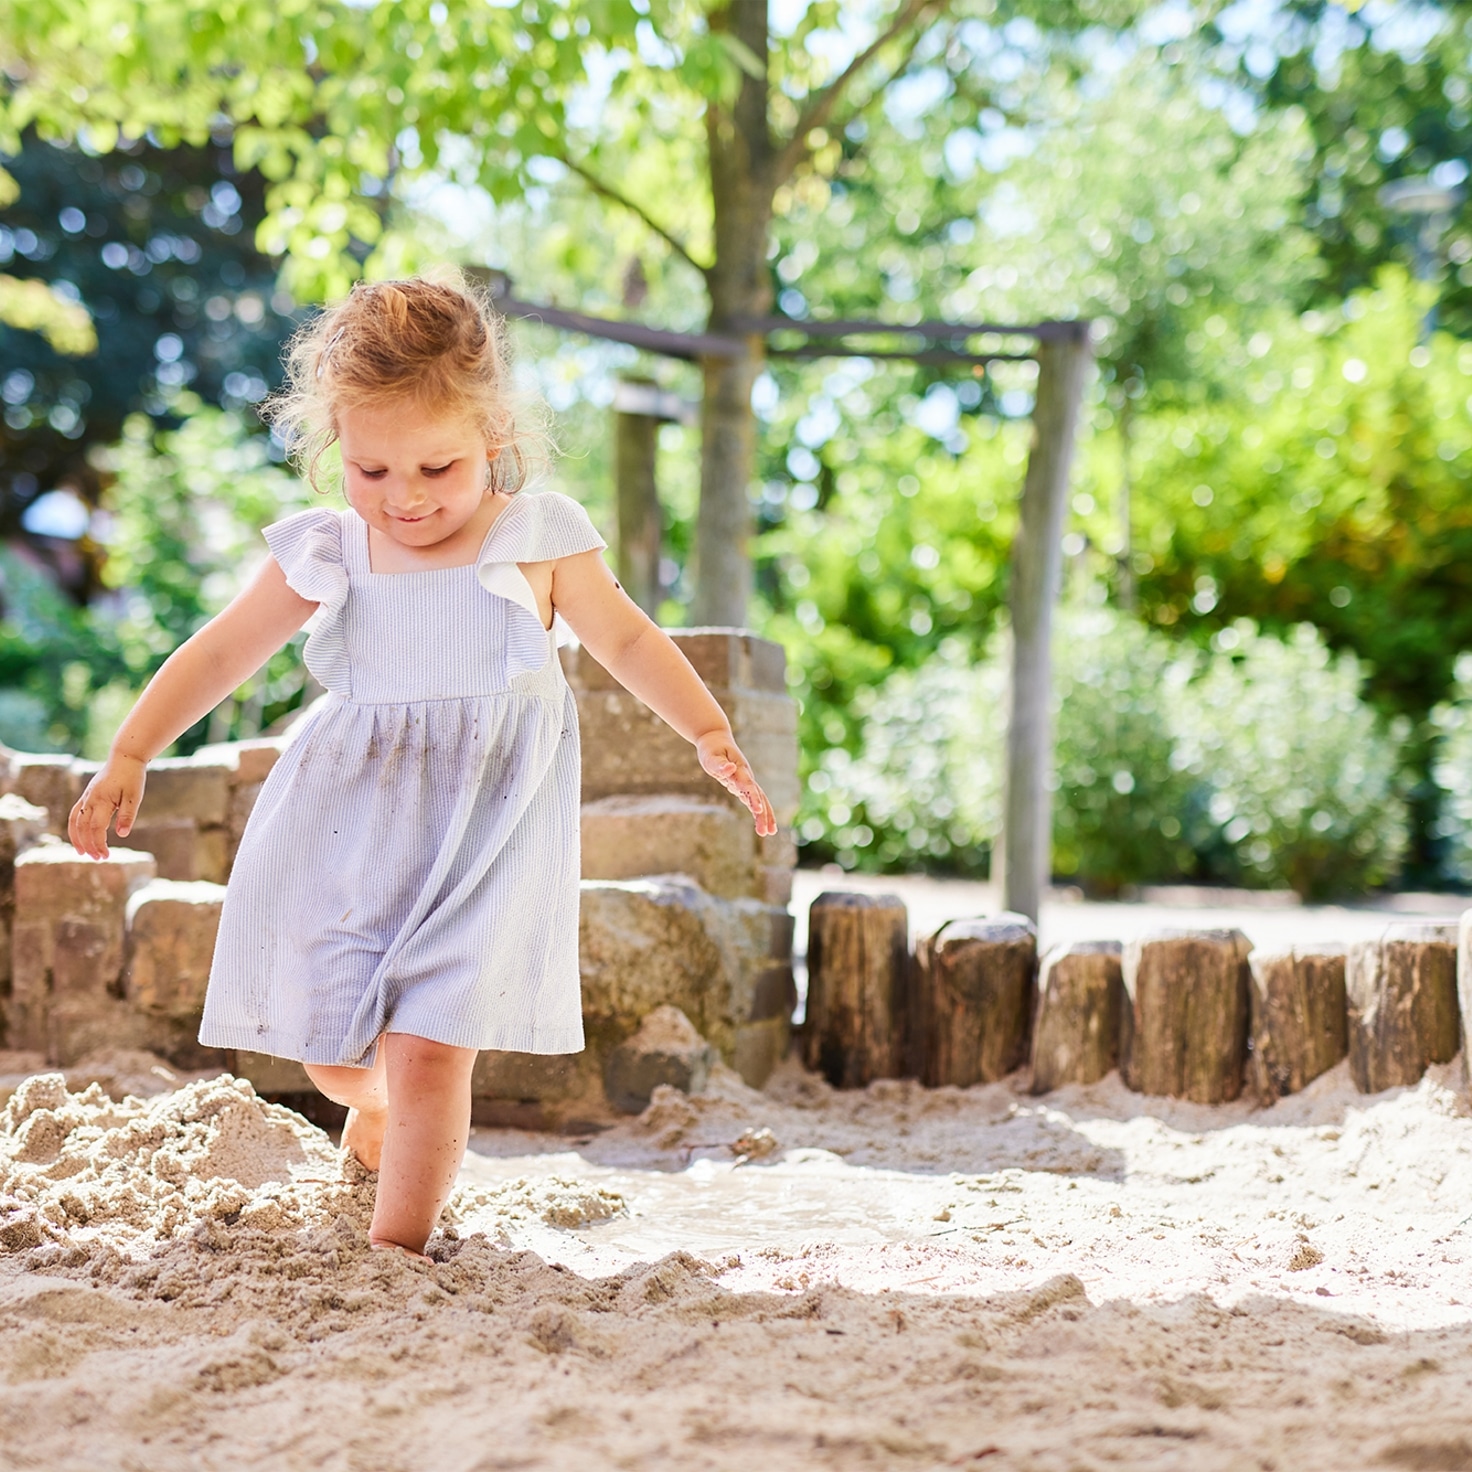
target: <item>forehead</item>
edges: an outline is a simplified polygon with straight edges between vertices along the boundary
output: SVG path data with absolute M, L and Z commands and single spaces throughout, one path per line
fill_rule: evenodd
M 435 414 L 414 403 L 386 403 L 347 407 L 337 414 L 337 426 L 343 454 L 354 459 L 417 461 L 457 454 L 482 452 L 482 434 L 468 414 Z

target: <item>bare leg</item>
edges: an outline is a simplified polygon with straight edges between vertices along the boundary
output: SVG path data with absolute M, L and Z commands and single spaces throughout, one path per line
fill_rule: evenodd
M 369 1236 L 375 1246 L 395 1246 L 420 1254 L 449 1195 L 464 1156 L 470 1128 L 470 1078 L 477 1050 L 449 1046 L 408 1034 L 386 1033 L 380 1043 L 387 1070 L 388 1128 L 384 1136 L 375 1209 Z
M 378 1171 L 388 1116 L 388 1097 L 386 1053 L 381 1039 L 374 1065 L 370 1069 L 312 1064 L 304 1065 L 313 1083 L 325 1096 L 350 1110 L 342 1134 L 342 1143 L 366 1169 Z

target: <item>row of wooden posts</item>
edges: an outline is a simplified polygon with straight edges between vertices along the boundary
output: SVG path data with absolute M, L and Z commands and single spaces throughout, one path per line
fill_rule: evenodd
M 1376 940 L 1259 951 L 1237 930 L 1164 930 L 1129 943 L 1094 941 L 1057 946 L 1039 959 L 1033 923 L 1018 914 L 949 922 L 910 951 L 906 906 L 893 896 L 823 893 L 810 908 L 804 1059 L 837 1087 L 862 1087 L 877 1078 L 911 1077 L 931 1086 L 991 1083 L 1029 1065 L 1033 1092 L 1096 1082 L 1117 1066 L 1129 1089 L 1206 1103 L 1227 1102 L 1248 1089 L 1264 1102 L 1295 1092 L 1348 1055 L 1354 1086 L 1367 1093 L 1417 1082 L 1429 1064 L 1452 1061 L 1472 1020 L 1472 910 L 1457 923 L 1391 923 Z

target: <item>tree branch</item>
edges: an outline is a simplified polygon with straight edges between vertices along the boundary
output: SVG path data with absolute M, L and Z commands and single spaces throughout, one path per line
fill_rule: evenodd
M 553 152 L 553 156 L 578 177 L 595 193 L 631 212 L 704 277 L 711 268 L 700 263 L 680 240 L 651 216 L 644 208 L 592 172 L 585 166 L 565 154 Z
M 856 77 L 882 49 L 913 25 L 917 29 L 899 66 L 894 69 L 881 88 L 871 93 L 871 97 L 891 84 L 909 64 L 920 38 L 919 24 L 927 12 L 943 9 L 947 0 L 905 0 L 889 25 L 868 47 L 855 56 L 839 75 L 812 98 L 777 157 L 774 182 L 782 182 L 791 174 L 808 150 L 806 140 L 808 134 L 828 121 L 841 97 Z

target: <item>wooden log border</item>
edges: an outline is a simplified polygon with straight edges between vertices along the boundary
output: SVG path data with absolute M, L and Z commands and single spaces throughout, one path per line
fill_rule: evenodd
M 1211 1104 L 1231 1101 L 1244 1089 L 1262 1106 L 1302 1090 L 1348 1055 L 1351 1079 L 1361 1094 L 1414 1085 L 1430 1066 L 1472 1056 L 1472 913 L 1471 907 L 1456 921 L 1388 922 L 1379 937 L 1347 946 L 1331 943 L 1254 949 L 1240 933 L 1212 930 L 1163 932 L 1131 942 L 1073 941 L 1044 956 L 1025 1025 L 1018 1024 L 1016 988 L 984 984 L 994 963 L 966 963 L 951 981 L 946 952 L 953 947 L 999 950 L 1003 929 L 1027 925 L 1012 913 L 955 920 L 920 941 L 908 958 L 892 951 L 883 985 L 832 975 L 835 955 L 821 957 L 826 996 L 879 993 L 894 1009 L 871 1008 L 857 1068 L 849 1057 L 842 1082 L 853 1087 L 891 1071 L 933 1087 L 992 1081 L 1020 1067 L 1029 1093 L 1096 1083 L 1116 1067 L 1130 1089 Z M 822 899 L 831 910 L 874 907 L 874 898 L 829 891 Z M 965 1059 L 940 1035 L 950 1022 L 962 1028 Z M 808 1061 L 812 1067 L 820 1050 L 810 1011 Z M 1162 981 L 1149 977 L 1152 952 L 1167 966 Z M 901 994 L 890 988 L 902 965 L 911 979 Z M 1197 960 L 1219 976 L 1196 975 Z M 1462 1086 L 1472 1095 L 1472 1068 Z

